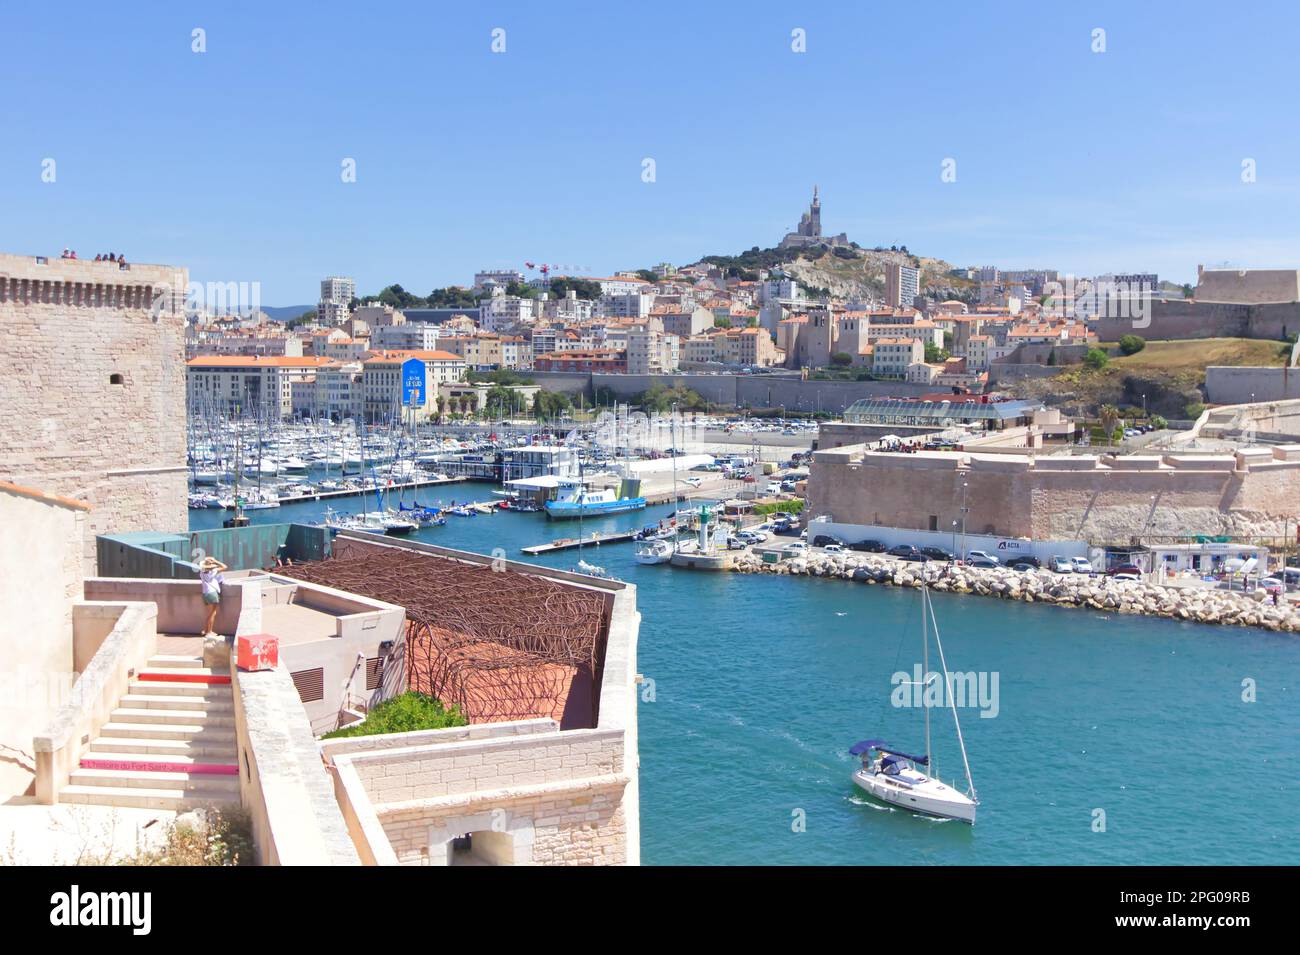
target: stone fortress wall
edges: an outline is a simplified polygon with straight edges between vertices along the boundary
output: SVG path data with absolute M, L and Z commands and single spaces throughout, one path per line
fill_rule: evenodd
M 93 569 L 95 535 L 112 532 L 181 527 L 187 525 L 183 294 L 188 281 L 188 270 L 162 265 L 139 265 L 0 254 L 0 335 L 9 370 L 0 380 L 0 479 L 89 503 L 86 566 Z
M 912 454 L 867 451 L 863 444 L 816 452 L 809 480 L 809 514 L 848 524 L 879 524 L 923 530 L 947 529 L 962 518 L 963 501 L 968 508 L 965 525 L 969 532 L 1036 539 L 1084 539 L 1096 544 L 1126 543 L 1134 536 L 1231 535 L 1241 537 L 1293 535 L 1300 509 L 1300 444 L 1216 454 L 1189 452 L 1125 456 L 1004 454 L 953 452 L 919 452 Z

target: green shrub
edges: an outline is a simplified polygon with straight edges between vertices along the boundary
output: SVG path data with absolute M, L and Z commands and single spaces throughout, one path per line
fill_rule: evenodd
M 1164 429 L 1168 427 L 1168 422 L 1163 416 L 1157 415 L 1153 415 L 1150 420 L 1151 425 L 1157 429 Z
M 1205 404 L 1198 402 L 1189 402 L 1185 408 L 1185 414 L 1190 419 L 1197 419 L 1205 411 Z
M 1086 366 L 1095 370 L 1100 370 L 1106 367 L 1109 361 L 1109 356 L 1105 351 L 1099 348 L 1092 348 L 1087 351 L 1083 362 Z
M 468 722 L 457 706 L 444 707 L 442 702 L 426 694 L 411 691 L 381 702 L 369 711 L 364 721 L 322 735 L 323 739 L 377 735 L 462 726 Z
M 803 510 L 805 503 L 804 499 L 792 499 L 787 501 L 759 504 L 754 507 L 752 513 L 757 514 L 768 514 L 780 511 L 788 513 L 797 514 Z
M 1119 341 L 1119 347 L 1122 354 L 1126 356 L 1136 354 L 1145 348 L 1146 343 L 1144 339 L 1136 335 L 1129 334 L 1121 337 Z

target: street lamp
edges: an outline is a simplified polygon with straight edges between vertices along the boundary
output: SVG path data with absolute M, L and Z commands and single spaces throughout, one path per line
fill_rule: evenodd
M 966 548 L 966 525 L 968 510 L 967 502 L 968 480 L 964 478 L 962 482 L 962 492 L 961 523 L 962 545 L 961 553 L 964 560 Z

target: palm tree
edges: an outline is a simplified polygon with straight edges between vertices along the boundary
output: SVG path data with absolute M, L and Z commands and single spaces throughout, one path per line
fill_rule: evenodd
M 1113 443 L 1113 435 L 1120 416 L 1119 410 L 1114 405 L 1106 404 L 1099 409 L 1099 418 L 1108 444 Z

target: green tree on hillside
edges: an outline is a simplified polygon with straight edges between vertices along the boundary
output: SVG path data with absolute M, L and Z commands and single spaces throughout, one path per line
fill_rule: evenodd
M 1145 340 L 1140 336 L 1132 334 L 1128 334 L 1121 337 L 1119 341 L 1119 347 L 1122 354 L 1126 356 L 1135 354 L 1141 351 L 1145 348 L 1146 344 Z
M 1096 370 L 1104 369 L 1109 364 L 1109 357 L 1103 349 L 1097 348 L 1090 348 L 1085 355 L 1083 362 L 1087 367 Z

